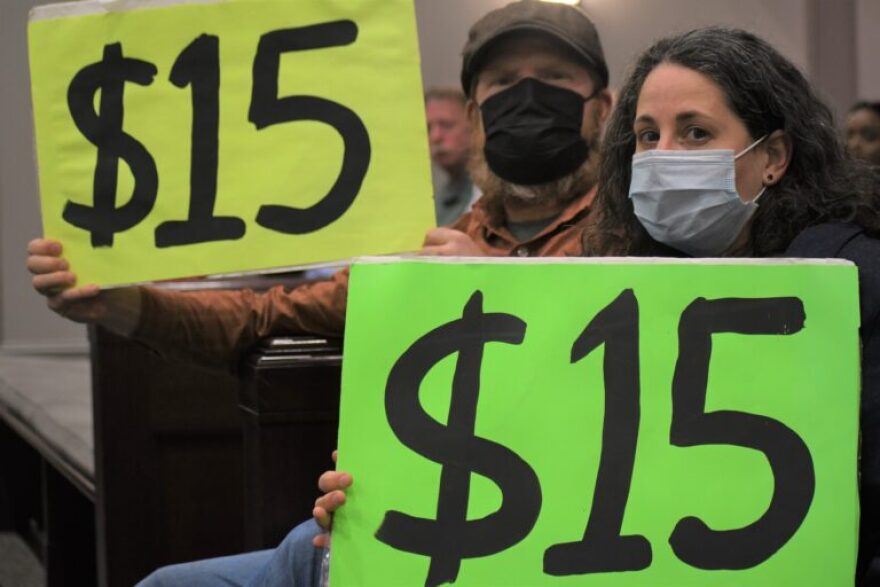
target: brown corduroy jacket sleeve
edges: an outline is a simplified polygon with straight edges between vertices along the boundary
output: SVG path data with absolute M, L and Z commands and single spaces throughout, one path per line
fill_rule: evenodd
M 342 338 L 344 329 L 349 278 L 349 269 L 338 272 L 329 280 L 287 290 L 280 286 L 263 293 L 244 290 L 188 292 L 143 288 L 141 319 L 133 337 L 147 344 L 164 356 L 175 361 L 192 361 L 207 366 L 235 371 L 243 353 L 261 338 L 274 335 L 311 334 Z M 518 243 L 504 226 L 501 218 L 494 218 L 479 201 L 472 212 L 466 213 L 450 227 L 465 232 L 487 256 L 570 256 L 583 254 L 582 243 L 583 229 L 595 191 L 594 187 L 590 192 L 570 203 L 554 222 L 529 241 Z
M 251 290 L 236 290 L 185 292 L 145 287 L 142 291 L 141 320 L 131 337 L 146 344 L 170 360 L 195 362 L 207 367 L 235 372 L 242 354 L 264 336 L 306 333 L 334 337 L 343 337 L 349 272 L 347 268 L 336 273 L 328 280 L 302 286 L 292 290 L 277 286 L 265 292 L 258 293 Z

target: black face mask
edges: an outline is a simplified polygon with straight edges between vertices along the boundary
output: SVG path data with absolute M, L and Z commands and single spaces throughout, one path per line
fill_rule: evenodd
M 484 152 L 489 168 L 502 179 L 519 185 L 532 185 L 545 183 L 561 178 L 575 171 L 589 156 L 589 146 L 581 135 L 584 103 L 596 95 L 586 98 L 573 91 L 546 84 L 533 78 L 526 78 L 487 99 L 480 105 L 486 138 Z

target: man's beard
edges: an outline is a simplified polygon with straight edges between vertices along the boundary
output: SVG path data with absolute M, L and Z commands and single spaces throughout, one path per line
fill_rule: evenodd
M 593 131 L 590 137 L 585 139 L 589 148 L 589 154 L 586 160 L 572 172 L 565 176 L 543 184 L 529 185 L 516 184 L 503 179 L 494 173 L 488 166 L 482 145 L 473 145 L 468 167 L 473 183 L 479 187 L 483 194 L 484 201 L 491 205 L 499 205 L 505 203 L 520 205 L 526 204 L 543 205 L 550 204 L 565 205 L 587 193 L 598 182 L 599 160 L 599 126 L 598 120 L 592 125 Z

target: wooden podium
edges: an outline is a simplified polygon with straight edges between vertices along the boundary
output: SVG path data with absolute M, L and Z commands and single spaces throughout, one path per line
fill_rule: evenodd
M 169 362 L 145 346 L 99 329 L 91 330 L 95 440 L 95 522 L 98 577 L 100 585 L 131 585 L 162 565 L 277 546 L 288 530 L 311 515 L 319 474 L 333 465 L 329 456 L 336 443 L 341 357 L 340 343 L 312 337 L 266 339 L 244 358 L 239 378 L 187 364 Z M 213 288 L 243 286 L 239 281 L 209 285 Z M 244 285 L 264 290 L 268 280 Z M 294 287 L 303 281 L 287 278 L 284 285 Z
M 290 337 L 264 340 L 246 362 L 240 394 L 240 408 L 242 412 L 244 451 L 245 545 L 248 550 L 275 547 L 295 525 L 309 518 L 318 492 L 317 482 L 320 474 L 333 466 L 330 453 L 335 449 L 338 421 L 341 362 L 341 345 L 339 341 L 308 337 Z
M 160 566 L 276 546 L 289 530 L 311 515 L 319 474 L 332 466 L 330 455 L 336 444 L 341 366 L 341 343 L 309 336 L 266 339 L 245 356 L 238 376 L 169 361 L 145 346 L 95 327 L 90 328 L 91 397 L 94 437 L 94 467 L 84 471 L 66 465 L 63 446 L 53 448 L 25 421 L 15 428 L 0 422 L 0 460 L 5 465 L 0 480 L 0 528 L 21 534 L 43 562 L 50 587 L 72 585 L 131 586 Z M 198 287 L 250 287 L 263 290 L 269 283 L 231 282 L 197 282 Z M 288 279 L 290 287 L 301 282 Z

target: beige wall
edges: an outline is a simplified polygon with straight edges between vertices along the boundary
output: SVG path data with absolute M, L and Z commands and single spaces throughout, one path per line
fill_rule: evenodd
M 43 301 L 31 291 L 24 263 L 27 241 L 41 233 L 35 171 L 26 45 L 27 12 L 31 6 L 40 3 L 35 0 L 1 0 L 0 5 L 0 237 L 0 346 L 5 352 L 36 349 L 50 351 L 87 350 L 84 328 L 57 317 L 47 310 Z
M 712 25 L 730 26 L 749 30 L 768 40 L 811 78 L 839 116 L 846 110 L 857 91 L 864 96 L 880 96 L 880 72 L 875 65 L 875 55 L 880 54 L 880 0 L 581 0 L 581 4 L 597 24 L 603 43 L 611 75 L 611 86 L 617 86 L 623 81 L 628 66 L 640 52 L 658 38 L 697 27 Z M 458 84 L 460 52 L 470 23 L 487 11 L 505 4 L 507 0 L 416 0 L 422 50 L 424 80 L 426 85 Z M 857 49 L 860 56 L 858 73 L 855 68 Z
M 857 71 L 858 81 L 857 92 L 860 99 L 872 100 L 876 101 L 880 100 L 880 0 L 858 0 L 857 5 L 856 17 L 857 27 L 856 33 L 857 45 Z
M 795 63 L 804 68 L 808 65 L 808 0 L 582 0 L 582 5 L 595 21 L 600 32 L 610 69 L 612 85 L 618 85 L 623 78 L 627 66 L 635 56 L 657 38 L 696 27 L 714 24 L 745 28 L 769 39 Z M 490 9 L 506 4 L 506 0 L 415 0 L 422 48 L 423 70 L 426 85 L 457 84 L 460 63 L 459 56 L 470 24 Z
M 764 36 L 815 79 L 824 93 L 832 97 L 839 112 L 855 94 L 868 98 L 880 99 L 880 72 L 875 65 L 880 46 L 880 0 L 583 0 L 584 7 L 591 13 L 600 29 L 611 70 L 612 85 L 619 84 L 632 57 L 657 37 L 694 27 L 715 24 L 743 27 Z M 0 348 L 5 350 L 85 348 L 84 329 L 54 317 L 31 290 L 23 262 L 26 242 L 40 231 L 34 166 L 26 58 L 26 21 L 28 8 L 40 0 L 0 0 L 0 187 Z M 490 9 L 503 5 L 507 0 L 415 0 L 421 42 L 424 79 L 427 85 L 458 84 L 460 51 L 470 24 Z

